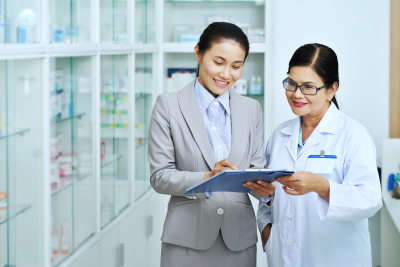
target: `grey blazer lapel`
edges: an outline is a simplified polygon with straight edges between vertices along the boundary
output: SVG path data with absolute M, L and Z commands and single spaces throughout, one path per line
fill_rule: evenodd
M 188 125 L 193 136 L 203 156 L 211 170 L 214 168 L 216 161 L 215 157 L 204 123 L 195 92 L 194 87 L 195 81 L 193 81 L 178 93 L 178 100 L 179 106 L 185 120 Z
M 231 151 L 229 157 L 229 161 L 233 164 L 237 164 L 239 165 L 244 155 L 245 148 L 247 147 L 248 141 L 249 121 L 248 112 L 248 108 L 246 105 L 246 101 L 240 101 L 240 95 L 233 90 L 229 88 L 230 96 L 231 122 L 232 126 L 232 136 Z

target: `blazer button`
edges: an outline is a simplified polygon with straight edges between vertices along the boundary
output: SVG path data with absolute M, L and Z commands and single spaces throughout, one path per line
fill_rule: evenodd
M 224 214 L 224 209 L 220 208 L 217 209 L 217 214 L 221 216 L 222 215 Z

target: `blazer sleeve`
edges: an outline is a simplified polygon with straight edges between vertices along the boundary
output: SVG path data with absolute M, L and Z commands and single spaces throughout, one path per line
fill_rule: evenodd
M 255 128 L 254 133 L 255 131 L 252 149 L 251 153 L 250 168 L 260 169 L 265 168 L 266 162 L 266 160 L 264 156 L 264 148 L 263 135 L 264 131 L 263 126 L 263 115 L 261 107 L 258 101 L 254 101 L 256 102 L 257 110 L 257 118 L 253 127 Z M 256 194 L 255 192 L 251 191 L 250 190 L 250 194 L 254 197 L 260 201 L 262 201 L 261 197 Z
M 148 158 L 150 165 L 150 171 L 151 173 L 150 182 L 155 191 L 161 194 L 180 196 L 185 196 L 186 189 L 187 189 L 201 182 L 204 174 L 204 172 L 198 172 L 180 171 L 176 169 L 175 158 L 175 152 L 169 120 L 168 104 L 165 95 L 159 95 L 153 109 L 150 122 L 148 144 Z M 207 198 L 203 192 L 202 194 L 191 194 L 201 198 Z
M 318 212 L 321 220 L 344 221 L 358 221 L 373 216 L 382 206 L 380 183 L 375 159 L 376 155 L 375 146 L 370 136 L 365 130 L 353 136 L 348 143 L 346 150 L 343 169 L 344 177 L 342 183 L 337 183 L 333 181 L 329 180 L 330 188 L 330 200 L 329 202 L 318 195 Z

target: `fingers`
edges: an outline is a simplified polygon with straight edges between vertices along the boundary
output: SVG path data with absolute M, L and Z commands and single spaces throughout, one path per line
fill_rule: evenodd
M 214 170 L 217 166 L 217 165 L 223 168 L 223 170 L 236 170 L 238 169 L 238 165 L 236 164 L 232 164 L 228 159 L 224 159 L 220 161 L 219 161 L 216 163 L 215 164 Z
M 295 190 L 289 189 L 288 187 L 284 186 L 282 186 L 283 190 L 288 194 L 293 195 L 301 195 L 300 193 Z
M 275 190 L 276 188 L 275 182 L 271 183 L 266 182 L 261 180 L 257 181 L 258 184 L 269 189 Z
M 253 191 L 256 192 L 257 195 L 262 196 L 268 196 L 272 194 L 273 194 L 275 188 L 273 187 L 275 186 L 269 186 L 268 188 L 256 183 L 251 182 L 247 182 L 247 183 L 242 184 L 247 187 Z

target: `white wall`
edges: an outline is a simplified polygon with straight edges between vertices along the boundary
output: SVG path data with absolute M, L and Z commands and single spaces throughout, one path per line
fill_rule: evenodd
M 389 137 L 389 68 L 390 0 L 372 1 L 354 0 L 350 1 L 344 0 L 329 1 L 313 0 L 267 0 L 267 42 L 268 50 L 267 57 L 266 98 L 265 105 L 266 117 L 265 136 L 267 140 L 274 129 L 283 122 L 294 117 L 288 104 L 281 83 L 286 76 L 289 60 L 297 48 L 307 43 L 321 43 L 330 47 L 338 54 L 340 84 L 337 96 L 340 109 L 348 115 L 366 127 L 373 139 L 377 148 L 378 161 L 381 157 L 381 148 L 382 139 Z

